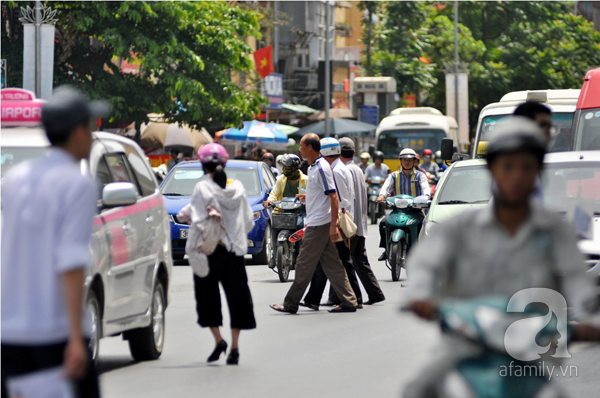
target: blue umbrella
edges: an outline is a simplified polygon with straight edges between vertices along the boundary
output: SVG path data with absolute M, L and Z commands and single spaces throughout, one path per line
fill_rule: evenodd
M 288 136 L 280 130 L 273 124 L 256 121 L 252 121 L 250 122 L 243 122 L 244 126 L 242 129 L 232 128 L 225 130 L 221 136 L 221 139 L 256 142 L 267 142 L 288 143 Z

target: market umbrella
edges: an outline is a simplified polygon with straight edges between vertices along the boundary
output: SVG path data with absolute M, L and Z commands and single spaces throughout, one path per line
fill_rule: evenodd
M 300 128 L 298 127 L 287 125 L 275 123 L 271 123 L 271 125 L 275 126 L 277 128 L 282 132 L 287 135 L 289 135 L 299 130 Z
M 338 119 L 329 119 L 329 135 L 341 137 L 362 136 L 373 135 L 377 126 L 371 124 L 358 121 L 338 118 Z M 320 137 L 324 137 L 325 131 L 325 121 L 322 121 L 305 126 L 288 137 L 298 140 L 308 133 L 315 133 Z
M 234 128 L 227 129 L 220 135 L 220 139 L 229 140 L 253 142 L 269 142 L 288 143 L 288 136 L 276 127 L 274 124 L 255 121 L 250 122 L 243 122 L 244 127 L 242 129 Z
M 171 124 L 160 122 L 151 122 L 148 124 L 142 124 L 141 129 L 141 144 L 147 151 L 161 148 L 186 150 L 192 149 L 196 150 L 201 146 L 208 143 L 213 142 L 213 140 L 209 133 L 203 128 L 200 130 L 193 129 L 189 126 L 184 124 L 180 126 L 176 123 Z

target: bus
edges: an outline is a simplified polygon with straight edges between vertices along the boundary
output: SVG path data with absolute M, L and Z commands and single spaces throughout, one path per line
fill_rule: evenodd
M 411 148 L 421 155 L 424 149 L 429 149 L 435 152 L 441 149 L 441 142 L 443 138 L 452 138 L 456 146 L 458 142 L 458 126 L 455 119 L 444 115 L 438 109 L 427 107 L 415 107 L 411 108 L 397 108 L 381 121 L 376 131 L 376 150 L 384 153 L 384 162 L 393 171 L 400 169 L 399 152 L 405 148 Z
M 536 101 L 548 106 L 552 112 L 552 137 L 549 147 L 549 152 L 556 152 L 572 150 L 571 137 L 572 124 L 578 98 L 581 90 L 577 89 L 568 89 L 564 90 L 549 90 L 519 91 L 507 93 L 498 102 L 486 105 L 480 113 L 477 126 L 475 141 L 473 147 L 473 158 L 484 156 L 490 133 L 508 116 L 512 115 L 517 106 L 526 101 Z
M 586 74 L 579 98 L 577 104 L 572 133 L 574 150 L 600 150 L 600 68 L 591 70 Z

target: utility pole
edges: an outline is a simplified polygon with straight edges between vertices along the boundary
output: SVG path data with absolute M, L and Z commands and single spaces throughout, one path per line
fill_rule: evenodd
M 330 45 L 329 41 L 330 31 L 330 1 L 328 0 L 325 3 L 326 10 L 325 37 L 325 97 L 324 101 L 325 109 L 325 126 L 324 133 L 325 137 L 329 137 L 329 125 L 330 119 L 329 115 L 330 107 L 330 88 L 331 84 L 330 67 Z
M 274 8 L 273 35 L 272 39 L 273 47 L 273 57 L 274 69 L 276 73 L 282 73 L 278 70 L 279 56 L 279 31 L 277 22 L 279 6 L 279 1 L 274 1 Z
M 36 1 L 35 4 L 35 90 L 37 98 L 42 98 L 42 66 L 41 43 L 41 35 L 42 13 L 42 8 L 41 1 Z
M 454 68 L 455 98 L 455 119 L 458 123 L 459 117 L 459 59 L 458 44 L 459 46 L 458 35 L 459 32 L 458 27 L 458 0 L 455 0 L 454 11 L 454 26 L 455 30 L 454 34 L 455 50 Z

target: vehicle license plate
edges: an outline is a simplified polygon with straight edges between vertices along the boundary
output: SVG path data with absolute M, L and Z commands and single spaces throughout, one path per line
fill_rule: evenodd
M 188 237 L 188 235 L 189 229 L 180 229 L 180 239 L 187 239 Z

